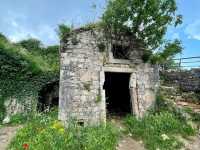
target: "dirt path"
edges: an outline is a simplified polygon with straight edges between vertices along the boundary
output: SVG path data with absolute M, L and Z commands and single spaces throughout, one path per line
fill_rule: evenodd
M 135 140 L 129 135 L 123 134 L 125 135 L 122 135 L 121 139 L 120 139 L 117 147 L 116 150 L 145 150 L 144 146 L 143 146 L 142 142 L 140 142 Z M 120 118 L 113 118 L 112 117 L 111 122 L 116 125 L 116 127 L 123 131 L 124 129 L 125 131 L 125 128 L 122 122 L 122 119 Z
M 182 150 L 200 150 L 200 135 L 199 135 L 195 137 L 194 138 L 194 139 L 186 144 L 184 149 Z
M 8 127 L 4 127 L 0 128 L 0 150 L 6 150 L 7 147 L 11 141 L 11 140 L 15 135 L 18 129 L 22 127 L 20 126 L 12 126 Z
M 128 136 L 124 136 L 119 142 L 117 148 L 117 150 L 145 150 L 145 149 L 141 143 L 137 141 L 136 141 L 130 137 Z

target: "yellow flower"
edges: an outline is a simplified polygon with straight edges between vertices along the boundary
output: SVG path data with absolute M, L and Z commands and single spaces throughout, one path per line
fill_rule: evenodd
M 62 128 L 63 128 L 63 126 L 61 122 L 59 121 L 54 121 L 53 125 L 50 127 L 54 129 L 58 129 L 58 130 Z

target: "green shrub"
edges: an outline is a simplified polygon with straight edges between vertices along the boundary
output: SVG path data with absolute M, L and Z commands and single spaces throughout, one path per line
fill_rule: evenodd
M 151 56 L 152 56 L 152 51 L 148 50 L 145 50 L 143 55 L 142 58 L 143 62 L 145 62 L 145 63 L 149 61 Z
M 177 119 L 177 118 L 174 114 L 167 112 L 162 112 L 154 114 L 150 114 L 141 119 L 137 119 L 134 117 L 128 116 L 130 117 L 125 118 L 125 123 L 127 127 L 129 132 L 133 134 L 134 137 L 138 138 L 143 140 L 146 147 L 151 150 L 154 150 L 159 148 L 161 150 L 172 150 L 180 148 L 182 144 L 175 136 L 175 135 L 179 134 L 185 137 L 186 136 L 190 136 L 195 134 L 195 130 L 190 126 L 184 122 L 181 121 Z
M 100 52 L 105 52 L 106 46 L 103 42 L 99 43 L 98 42 L 97 46 Z
M 70 36 L 71 32 L 71 28 L 68 26 L 64 24 L 60 24 L 58 27 L 58 34 L 60 39 L 63 40 L 68 40 L 66 39 Z
M 81 127 L 75 124 L 71 124 L 65 129 L 62 123 L 55 119 L 58 114 L 53 111 L 46 115 L 42 114 L 32 118 L 31 122 L 30 122 L 23 128 L 18 132 L 16 136 L 12 141 L 8 149 L 22 149 L 23 145 L 28 146 L 29 150 L 44 150 L 48 149 L 71 150 L 95 150 L 93 149 L 100 150 L 114 150 L 116 146 L 118 137 L 118 130 L 114 128 L 111 124 L 97 126 L 95 127 Z
M 4 118 L 6 109 L 5 110 L 4 101 L 0 96 L 0 125 L 1 123 Z
M 22 114 L 15 114 L 17 115 L 13 115 L 10 120 L 9 124 L 21 124 L 25 123 L 28 119 L 28 115 Z

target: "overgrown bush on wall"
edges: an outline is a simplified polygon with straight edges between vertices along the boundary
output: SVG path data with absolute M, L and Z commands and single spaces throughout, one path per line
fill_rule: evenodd
M 27 97 L 32 97 L 33 101 L 37 100 L 38 92 L 44 84 L 51 81 L 58 80 L 59 72 L 59 55 L 58 46 L 50 46 L 45 48 L 40 45 L 39 44 L 37 48 L 29 43 L 31 43 L 29 40 L 17 43 L 12 43 L 8 40 L 4 38 L 0 38 L 0 120 L 2 120 L 5 114 L 4 101 L 10 99 L 15 99 L 23 104 L 27 100 Z M 24 44 L 28 41 L 29 44 Z M 26 49 L 30 47 L 30 50 Z M 26 108 L 29 109 L 31 108 Z
M 141 43 L 144 48 L 149 54 L 145 53 L 144 60 L 146 61 L 149 59 L 153 63 L 158 63 L 165 61 L 168 57 L 173 56 L 178 53 L 182 50 L 181 42 L 179 40 L 169 41 L 165 39 L 165 35 L 169 26 L 177 26 L 182 23 L 182 16 L 176 13 L 177 9 L 176 1 L 174 0 L 115 0 L 109 0 L 106 10 L 102 18 L 102 24 L 106 34 L 108 38 L 115 38 L 117 41 L 123 35 L 128 36 L 132 39 L 136 39 L 140 43 Z M 149 51 L 155 52 L 150 54 Z

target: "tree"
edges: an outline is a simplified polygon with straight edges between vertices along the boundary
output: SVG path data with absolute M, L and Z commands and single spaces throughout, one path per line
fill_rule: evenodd
M 128 35 L 135 39 L 141 42 L 143 46 L 149 54 L 153 54 L 148 51 L 154 51 L 162 48 L 157 54 L 153 53 L 158 57 L 163 57 L 156 60 L 162 60 L 166 59 L 169 54 L 174 55 L 182 50 L 180 43 L 181 42 L 177 40 L 169 42 L 165 41 L 164 37 L 167 31 L 168 26 L 171 25 L 176 26 L 182 23 L 182 16 L 176 14 L 177 8 L 175 0 L 109 0 L 106 10 L 103 15 L 102 19 L 104 28 L 109 31 L 110 37 L 124 35 Z M 161 50 L 163 53 L 162 55 Z
M 1 33 L 0 34 L 0 41 L 8 42 L 8 40 L 6 36 Z
M 38 51 L 42 49 L 42 45 L 41 41 L 33 38 L 28 38 L 30 39 L 23 40 L 17 43 L 18 44 L 20 45 L 29 51 L 34 52 L 34 51 Z

